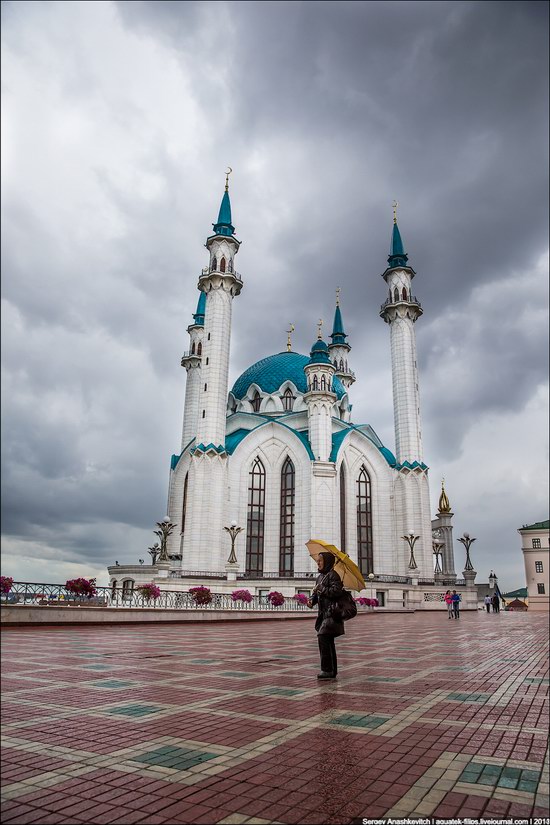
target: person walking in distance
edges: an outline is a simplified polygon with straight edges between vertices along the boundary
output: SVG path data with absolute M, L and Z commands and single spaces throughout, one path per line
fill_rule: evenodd
M 344 624 L 338 602 L 344 593 L 341 579 L 333 569 L 335 561 L 335 556 L 328 552 L 321 552 L 317 561 L 319 574 L 311 599 L 307 601 L 309 608 L 318 605 L 318 614 L 315 625 L 318 636 L 318 641 L 321 663 L 321 671 L 318 675 L 317 679 L 334 679 L 337 675 L 337 661 L 335 645 L 334 641 L 336 637 L 344 634 Z
M 453 590 L 452 599 L 453 615 L 455 619 L 460 619 L 460 604 L 461 598 L 460 594 L 458 594 L 456 590 Z
M 447 590 L 444 596 L 444 601 L 447 606 L 448 614 L 448 618 L 451 619 L 453 618 L 453 604 L 452 595 L 450 591 L 451 590 Z
M 487 594 L 484 599 L 484 603 L 486 608 L 487 613 L 490 613 L 491 611 L 492 597 L 488 594 Z
M 493 612 L 498 613 L 500 612 L 500 603 L 498 595 L 495 593 L 492 598 Z

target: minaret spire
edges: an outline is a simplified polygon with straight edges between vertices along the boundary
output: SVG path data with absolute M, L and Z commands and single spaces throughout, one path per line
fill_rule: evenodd
M 336 293 L 336 304 L 332 332 L 330 336 L 331 342 L 329 345 L 329 355 L 336 368 L 336 375 L 347 390 L 355 380 L 355 376 L 348 366 L 348 357 L 351 347 L 346 340 L 348 336 L 344 331 L 344 327 L 340 304 L 340 298 L 341 288 L 337 286 Z

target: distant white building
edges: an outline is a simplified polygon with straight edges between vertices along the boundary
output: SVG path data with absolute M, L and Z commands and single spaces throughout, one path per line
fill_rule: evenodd
M 187 373 L 181 445 L 178 454 L 172 456 L 169 486 L 168 515 L 175 528 L 168 540 L 169 569 L 163 573 L 174 590 L 203 582 L 219 593 L 234 589 L 235 581 L 259 595 L 276 587 L 287 596 L 308 589 L 314 569 L 305 544 L 311 538 L 322 538 L 347 552 L 358 564 L 366 578 L 373 573 L 375 591 L 386 606 L 430 606 L 429 583 L 434 581 L 432 528 L 439 530 L 442 564 L 437 580 L 452 585 L 455 581 L 450 505 L 443 490 L 438 516 L 432 525 L 427 467 L 423 455 L 415 324 L 423 311 L 411 288 L 415 272 L 408 262 L 395 214 L 387 269 L 382 273 L 384 299 L 379 315 L 389 327 L 394 401 L 395 454 L 385 446 L 369 424 L 353 423 L 350 393 L 356 377 L 351 368 L 351 351 L 338 297 L 329 342 L 324 341 L 319 328 L 308 355 L 292 351 L 290 339 L 284 352 L 262 355 L 228 388 L 233 302 L 245 285 L 234 264 L 241 242 L 235 237 L 227 180 L 217 220 L 206 242 L 208 260 L 197 281 L 200 295 L 189 333 L 189 347 L 181 362 Z M 150 569 L 110 567 L 111 582 L 151 580 Z M 243 528 L 235 543 L 236 562 L 229 562 L 230 541 L 225 529 L 234 523 Z M 404 536 L 415 537 L 413 551 Z M 262 289 L 259 277 L 249 288 Z
M 549 575 L 550 553 L 549 544 L 550 520 L 522 526 L 518 531 L 522 539 L 522 548 L 524 559 L 528 597 L 529 611 L 549 611 L 550 607 L 549 598 Z

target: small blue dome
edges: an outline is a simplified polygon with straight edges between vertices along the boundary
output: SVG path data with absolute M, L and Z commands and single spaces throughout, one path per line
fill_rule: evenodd
M 299 392 L 303 394 L 307 393 L 307 384 L 303 366 L 311 362 L 307 356 L 294 352 L 282 352 L 263 359 L 250 366 L 236 381 L 231 391 L 235 398 L 240 399 L 244 398 L 251 384 L 255 384 L 265 392 L 274 393 L 279 389 L 284 382 L 288 380 L 293 382 Z M 345 389 L 339 379 L 334 376 L 333 381 L 333 390 L 336 394 L 338 399 L 342 398 L 345 393 Z

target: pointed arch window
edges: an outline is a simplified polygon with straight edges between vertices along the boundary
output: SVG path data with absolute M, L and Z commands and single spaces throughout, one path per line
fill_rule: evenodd
M 261 404 L 261 397 L 258 391 L 255 391 L 254 395 L 251 402 L 253 411 L 256 413 L 259 412 Z
M 398 302 L 399 300 L 399 292 L 397 288 L 397 286 L 394 290 L 394 302 Z
M 212 271 L 216 271 L 217 269 L 217 258 L 214 256 L 212 260 Z
M 286 411 L 292 411 L 295 398 L 290 388 L 287 388 L 284 393 L 282 399 L 283 409 Z
M 202 342 L 199 342 L 197 348 L 197 354 L 199 357 L 202 356 Z
M 191 354 L 194 355 L 196 351 L 196 344 L 197 343 L 193 342 L 191 350 Z
M 183 535 L 185 529 L 186 513 L 187 502 L 188 490 L 188 481 L 189 473 L 187 473 L 185 477 L 183 489 L 182 507 L 181 530 L 181 534 Z
M 325 375 L 322 375 L 321 378 L 320 387 L 321 385 L 321 390 L 324 391 L 327 389 L 326 384 L 326 379 Z
M 225 257 L 222 257 L 220 263 L 220 272 L 225 273 L 226 271 L 226 262 Z
M 294 565 L 295 501 L 295 469 L 291 460 L 287 456 L 281 471 L 281 495 L 280 518 L 280 539 L 279 572 L 281 576 L 292 576 Z
M 319 390 L 318 389 L 318 378 L 315 374 L 313 378 L 312 389 L 315 391 Z
M 373 556 L 372 527 L 372 511 L 371 482 L 370 477 L 364 465 L 360 471 L 356 482 L 357 494 L 357 541 L 358 565 L 363 575 L 367 575 L 374 571 Z
M 402 299 L 405 301 L 407 301 L 407 291 L 405 287 L 403 287 L 402 292 Z
M 264 467 L 260 459 L 256 458 L 249 473 L 248 504 L 246 548 L 246 574 L 262 574 L 263 568 L 264 532 L 265 510 L 265 487 L 266 475 Z
M 339 479 L 340 485 L 339 495 L 340 501 L 340 548 L 343 552 L 347 552 L 346 531 L 346 492 L 344 463 L 342 462 L 340 469 Z

